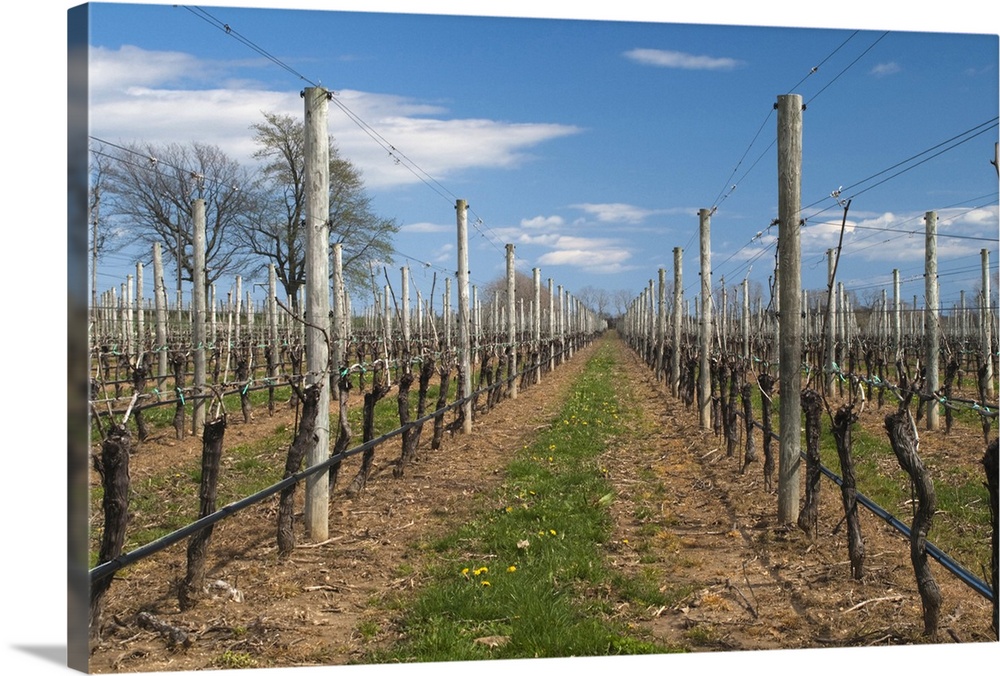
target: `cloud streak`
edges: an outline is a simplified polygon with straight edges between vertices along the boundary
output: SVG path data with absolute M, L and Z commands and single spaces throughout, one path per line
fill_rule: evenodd
M 626 58 L 642 65 L 685 70 L 732 71 L 744 65 L 742 61 L 726 57 L 714 57 L 703 55 L 694 55 L 678 51 L 643 48 L 636 48 L 623 53 Z
M 643 222 L 650 216 L 661 212 L 623 203 L 581 203 L 572 206 L 595 218 L 602 223 L 623 223 L 634 224 Z

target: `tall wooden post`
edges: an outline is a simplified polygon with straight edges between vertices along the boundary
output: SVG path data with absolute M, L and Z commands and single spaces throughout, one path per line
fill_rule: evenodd
M 664 361 L 666 342 L 666 273 L 665 269 L 661 267 L 658 271 L 657 324 L 656 341 L 657 348 L 656 361 L 656 376 L 658 381 L 664 379 L 665 373 L 664 374 L 665 365 Z
M 749 288 L 748 279 L 745 278 L 741 283 L 742 297 L 741 330 L 743 347 L 742 352 L 743 359 L 745 366 L 749 368 L 751 355 L 750 346 L 750 315 Z
M 273 263 L 268 265 L 268 290 L 267 307 L 269 334 L 269 341 L 271 348 L 271 357 L 268 374 L 272 380 L 276 380 L 280 369 L 280 354 L 278 336 L 277 289 L 277 276 L 275 267 Z
M 566 339 L 565 304 L 565 297 L 566 293 L 562 285 L 557 285 L 558 296 L 557 301 L 558 313 L 559 355 L 558 363 L 562 364 L 566 361 L 565 354 Z
M 992 400 L 995 393 L 994 383 L 993 354 L 992 346 L 993 332 L 993 314 L 991 310 L 991 296 L 989 270 L 989 250 L 985 248 L 981 250 L 982 278 L 981 333 L 981 347 L 986 373 L 986 395 Z
M 699 327 L 699 343 L 700 355 L 698 403 L 701 429 L 706 430 L 711 429 L 711 386 L 709 361 L 712 333 L 711 264 L 710 237 L 710 225 L 711 213 L 709 209 L 701 209 L 699 213 L 700 221 L 700 246 L 701 308 Z
M 729 329 L 728 322 L 728 301 L 726 283 L 724 274 L 720 279 L 721 308 L 716 321 L 719 325 L 717 332 L 720 344 L 720 349 L 725 355 L 728 351 L 728 345 L 727 338 Z
M 461 392 L 463 397 L 471 396 L 470 336 L 469 279 L 468 260 L 467 205 L 465 200 L 458 199 L 456 203 L 457 224 L 458 282 L 458 327 L 459 331 L 458 342 Z M 468 434 L 472 432 L 472 406 L 470 398 L 461 407 L 463 415 L 463 431 Z
M 834 271 L 836 266 L 835 249 L 827 249 L 828 275 L 828 301 L 826 311 L 825 360 L 824 367 L 826 371 L 825 390 L 827 395 L 831 396 L 834 391 L 836 358 L 835 346 L 836 322 L 838 321 L 836 295 L 834 291 L 835 280 Z
M 412 372 L 411 338 L 412 338 L 411 326 L 409 274 L 408 266 L 404 265 L 400 268 L 401 294 L 400 306 L 398 308 L 400 325 L 402 336 L 402 350 L 401 361 L 402 373 L 407 374 Z
M 136 322 L 135 326 L 136 346 L 136 354 L 140 356 L 145 349 L 145 327 L 144 323 L 145 315 L 143 285 L 144 287 L 144 267 L 142 261 L 136 263 L 135 286 L 135 300 Z
M 902 307 L 899 270 L 893 268 L 893 325 L 892 330 L 895 359 L 898 360 L 902 358 Z
M 532 350 L 535 356 L 532 365 L 534 369 L 533 379 L 533 383 L 538 384 L 541 378 L 541 371 L 539 362 L 540 358 L 541 332 L 541 325 L 540 302 L 541 298 L 540 269 L 536 267 L 533 270 L 533 296 L 532 319 Z
M 205 411 L 206 407 L 205 400 L 200 397 L 206 392 L 206 354 L 205 350 L 206 328 L 206 224 L 205 203 L 204 199 L 195 199 L 192 204 L 193 236 L 192 332 L 194 372 L 193 431 L 194 435 L 201 436 L 206 417 Z
M 779 361 L 780 395 L 779 419 L 780 431 L 778 505 L 778 520 L 782 523 L 796 523 L 799 513 L 801 433 L 801 383 L 800 374 L 802 362 L 800 215 L 802 150 L 802 101 L 800 95 L 788 94 L 778 97 L 777 145 L 778 149 L 779 291 L 780 312 L 779 319 Z
M 330 431 L 329 344 L 330 281 L 329 276 L 330 238 L 329 233 L 329 152 L 328 111 L 330 93 L 322 87 L 309 87 L 303 91 L 305 124 L 304 145 L 305 156 L 306 236 L 306 323 L 305 338 L 307 383 L 319 386 L 318 413 L 314 431 L 315 444 L 307 451 L 307 466 L 313 466 L 328 460 Z M 314 542 L 326 541 L 329 530 L 329 477 L 325 471 L 311 474 L 306 480 L 305 503 L 305 522 L 308 535 Z
M 332 266 L 333 321 L 332 330 L 333 356 L 330 363 L 332 370 L 330 399 L 339 402 L 341 397 L 340 383 L 341 375 L 341 367 L 347 367 L 345 356 L 346 350 L 347 330 L 346 291 L 344 285 L 342 243 L 334 243 L 332 247 Z
M 443 317 L 443 328 L 445 349 L 450 350 L 452 343 L 452 319 L 453 315 L 451 299 L 451 277 L 445 278 L 445 288 L 442 313 Z
M 549 301 L 548 304 L 549 309 L 548 316 L 548 331 L 547 335 L 549 344 L 549 368 L 551 372 L 555 367 L 555 357 L 554 340 L 555 326 L 554 321 L 555 317 L 554 310 L 554 283 L 552 278 L 548 278 L 547 283 Z
M 506 292 L 508 351 L 508 373 L 510 374 L 509 395 L 511 399 L 516 399 L 518 395 L 518 380 L 515 376 L 517 369 L 517 328 L 515 290 L 515 245 L 508 243 L 506 247 Z
M 681 247 L 675 247 L 673 251 L 674 263 L 674 296 L 672 324 L 673 334 L 673 350 L 671 356 L 671 392 L 674 397 L 679 397 L 681 344 L 683 309 L 682 262 L 682 251 Z
M 939 387 L 939 303 L 937 263 L 937 213 L 929 210 L 925 215 L 925 291 L 926 305 L 924 317 L 925 325 L 925 393 L 932 398 L 927 401 L 927 430 L 937 430 L 939 426 L 939 408 L 935 395 Z
M 167 301 L 163 271 L 162 255 L 160 242 L 156 242 L 153 246 L 154 292 L 155 322 L 155 348 L 157 352 L 157 374 L 158 382 L 157 387 L 162 389 L 164 380 L 168 374 L 167 327 Z

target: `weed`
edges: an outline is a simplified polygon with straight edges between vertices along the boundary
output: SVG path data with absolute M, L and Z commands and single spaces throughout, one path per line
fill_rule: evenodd
M 220 668 L 229 669 L 240 669 L 253 668 L 258 666 L 258 661 L 249 654 L 241 651 L 233 651 L 227 650 L 213 661 L 214 665 Z

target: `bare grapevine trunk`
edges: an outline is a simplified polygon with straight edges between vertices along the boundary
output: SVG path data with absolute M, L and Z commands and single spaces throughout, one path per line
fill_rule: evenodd
M 179 352 L 174 352 L 171 357 L 171 363 L 175 385 L 175 392 L 177 396 L 177 402 L 173 422 L 176 438 L 179 440 L 184 438 L 186 425 L 185 420 L 185 399 L 183 391 L 185 383 L 185 373 L 187 362 L 187 355 Z
M 743 407 L 746 439 L 745 444 L 744 459 L 740 473 L 744 474 L 748 466 L 752 463 L 756 461 L 756 450 L 754 428 L 752 393 L 752 385 L 745 381 L 741 388 L 741 395 Z
M 771 423 L 772 401 L 774 378 L 766 372 L 758 375 L 758 381 L 762 394 L 762 406 L 763 450 L 764 455 L 763 472 L 765 489 L 769 491 L 773 490 L 773 477 L 775 466 L 775 461 L 773 451 L 772 427 Z
M 990 503 L 992 541 L 991 575 L 993 596 L 993 612 L 992 627 L 994 634 L 998 634 L 998 592 L 1000 588 L 998 584 L 998 539 L 998 501 L 998 441 L 996 437 L 988 446 L 982 461 L 987 478 L 986 485 L 989 493 Z
M 123 549 L 128 518 L 129 472 L 129 458 L 132 448 L 132 439 L 126 427 L 116 425 L 111 428 L 101 447 L 101 455 L 93 455 L 93 463 L 102 480 L 104 492 L 102 503 L 104 526 L 98 557 L 98 565 L 117 558 Z M 91 639 L 100 639 L 102 612 L 102 600 L 112 582 L 113 574 L 94 582 L 91 586 L 89 628 Z
M 439 367 L 440 381 L 438 399 L 436 405 L 436 410 L 440 411 L 447 406 L 447 400 L 450 387 L 450 363 L 446 361 Z M 435 418 L 431 448 L 435 450 L 439 449 L 441 444 L 444 428 L 444 413 L 439 413 Z
M 798 526 L 812 539 L 816 539 L 818 524 L 818 507 L 821 475 L 819 445 L 820 438 L 821 400 L 819 392 L 808 388 L 801 393 L 802 409 L 805 415 L 806 461 L 805 501 L 798 517 Z
M 852 425 L 858 419 L 850 405 L 840 407 L 834 417 L 832 431 L 835 441 L 839 459 L 842 479 L 841 488 L 842 500 L 848 532 L 848 547 L 851 566 L 852 578 L 856 580 L 862 580 L 864 568 L 865 549 L 861 531 L 857 500 L 856 482 L 852 454 Z
M 299 394 L 293 385 L 296 400 L 302 400 L 302 415 L 297 432 L 288 452 L 284 476 L 288 478 L 299 471 L 303 459 L 319 440 L 314 432 L 318 414 L 320 391 L 318 385 L 309 385 L 303 394 Z M 282 489 L 279 500 L 277 535 L 277 542 L 280 554 L 287 555 L 295 548 L 295 537 L 293 527 L 295 484 Z
M 724 424 L 726 429 L 727 451 L 727 457 L 731 457 L 735 456 L 737 444 L 737 419 L 736 402 L 739 385 L 740 374 L 737 368 L 734 367 L 730 369 L 730 376 L 728 392 L 728 399 L 724 408 L 725 412 Z M 720 392 L 720 398 L 726 395 L 722 392 Z
M 372 383 L 372 390 L 364 394 L 363 402 L 362 443 L 366 443 L 374 439 L 374 415 L 376 403 L 388 393 L 389 389 L 384 368 L 380 368 L 374 373 Z M 374 459 L 375 448 L 367 448 L 362 455 L 361 467 L 346 490 L 348 497 L 354 497 L 364 489 L 371 471 Z
M 332 450 L 334 456 L 341 454 L 348 449 L 352 436 L 348 416 L 349 411 L 348 402 L 349 392 L 351 388 L 349 373 L 341 373 L 337 381 L 338 393 L 338 434 Z M 342 460 L 336 460 L 331 465 L 328 477 L 330 491 L 335 488 L 342 464 Z
M 237 364 L 236 369 L 236 380 L 244 385 L 240 391 L 240 399 L 241 411 L 244 423 L 250 423 L 252 418 L 249 393 L 250 381 L 250 365 L 251 359 L 248 348 L 243 348 L 238 351 L 236 359 Z
M 400 425 L 403 430 L 401 437 L 401 455 L 394 468 L 393 473 L 396 479 L 403 475 L 405 465 L 410 461 L 412 452 L 412 439 L 414 432 L 413 427 L 408 427 L 410 420 L 410 407 L 409 392 L 413 379 L 412 373 L 408 370 L 403 373 L 398 382 L 397 407 Z
M 940 591 L 927 560 L 926 543 L 936 505 L 936 499 L 933 484 L 918 456 L 919 442 L 915 423 L 907 407 L 895 413 L 885 417 L 885 425 L 893 450 L 901 466 L 910 477 L 917 497 L 910 538 L 911 550 L 911 561 L 914 567 L 917 583 L 923 606 L 924 634 L 932 637 L 937 632 L 941 598 Z
M 213 513 L 216 508 L 217 489 L 226 421 L 224 416 L 203 425 L 203 434 L 202 472 L 200 490 L 200 501 L 199 518 L 203 518 Z M 203 593 L 205 582 L 205 567 L 208 546 L 214 526 L 208 526 L 191 536 L 188 543 L 187 556 L 187 573 L 184 581 L 180 586 L 178 599 L 181 610 L 187 610 L 194 607 Z
M 133 370 L 132 376 L 134 391 L 141 395 L 145 391 L 149 370 L 145 360 L 139 360 Z M 141 406 L 132 411 L 135 419 L 138 439 L 140 442 L 148 439 L 149 435 L 148 429 Z

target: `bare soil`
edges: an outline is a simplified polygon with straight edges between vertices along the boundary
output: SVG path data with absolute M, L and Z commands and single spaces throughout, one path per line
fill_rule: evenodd
M 617 383 L 623 402 L 638 411 L 637 434 L 612 441 L 602 461 L 619 496 L 611 505 L 616 530 L 606 548 L 609 562 L 627 574 L 655 580 L 676 600 L 665 607 L 620 606 L 616 612 L 638 632 L 674 648 L 696 652 L 993 641 L 990 603 L 936 563 L 931 564 L 943 598 L 939 633 L 927 637 L 907 540 L 865 509 L 860 516 L 867 554 L 864 579 L 851 580 L 839 489 L 825 478 L 822 483 L 817 540 L 776 522 L 777 495 L 764 489 L 760 460 L 740 474 L 740 457 L 727 457 L 724 440 L 699 429 L 696 413 L 671 397 L 621 341 L 611 340 L 622 366 Z M 277 502 L 264 502 L 216 525 L 210 542 L 208 580 L 227 584 L 186 612 L 179 609 L 176 589 L 185 572 L 185 547 L 179 544 L 119 573 L 106 597 L 102 641 L 92 647 L 90 669 L 97 673 L 351 664 L 399 637 L 394 614 L 422 585 L 426 545 L 466 521 L 501 480 L 505 463 L 551 421 L 595 345 L 590 345 L 531 387 L 476 418 L 473 434 L 447 437 L 441 450 L 424 450 L 400 479 L 392 477 L 399 444 L 380 447 L 369 486 L 352 501 L 342 491 L 356 470 L 355 458 L 345 463 L 331 501 L 329 540 L 313 544 L 296 523 L 299 546 L 288 558 L 279 557 L 275 541 Z M 143 443 L 131 460 L 133 478 L 159 473 L 201 457 L 200 439 L 177 441 L 163 437 Z M 920 449 L 951 462 L 982 446 L 981 430 L 937 434 Z M 294 412 L 282 409 L 273 417 L 258 410 L 252 423 L 233 422 L 226 434 L 226 445 L 269 432 Z M 137 621 L 141 611 L 187 633 L 188 645 L 171 645 L 165 636 Z M 861 424 L 880 425 L 877 412 Z

